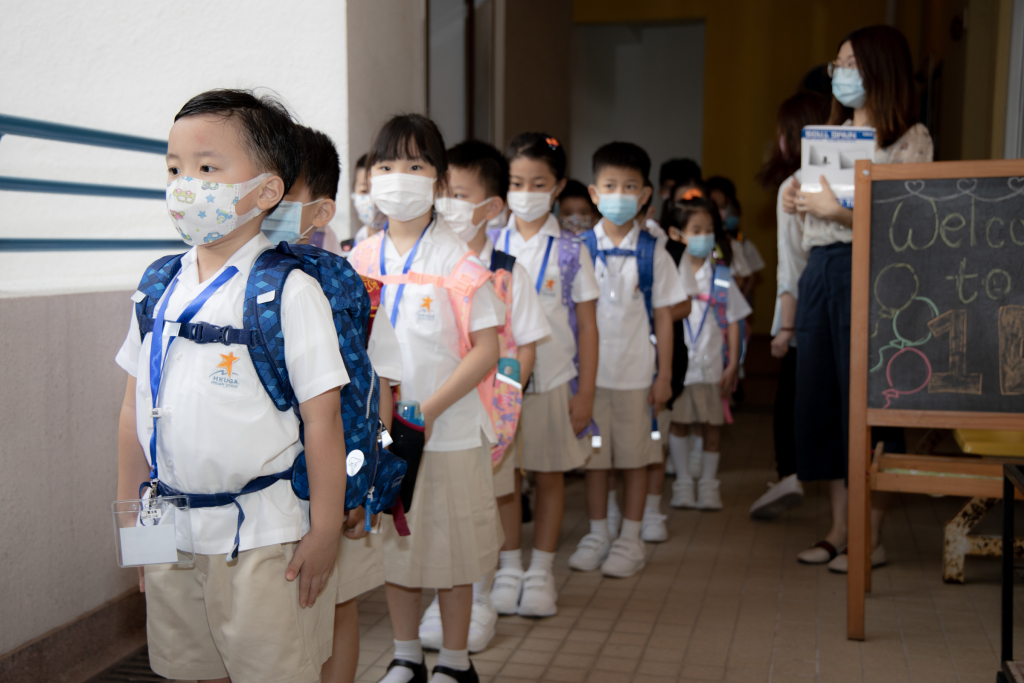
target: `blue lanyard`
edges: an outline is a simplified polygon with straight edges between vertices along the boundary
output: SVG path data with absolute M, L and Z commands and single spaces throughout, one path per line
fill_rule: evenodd
M 541 290 L 554 240 L 554 236 L 549 236 L 542 262 L 535 286 L 535 290 L 539 294 Z M 511 255 L 509 247 L 511 229 L 505 228 L 504 252 Z
M 163 335 L 166 307 L 176 287 L 178 278 L 177 274 L 163 297 L 157 310 L 152 332 L 150 356 L 150 377 L 153 427 L 150 444 L 150 453 L 151 459 L 150 478 L 155 483 L 158 479 L 157 436 L 157 421 L 162 412 L 157 407 L 163 364 L 166 354 L 163 349 Z M 195 298 L 185 308 L 176 322 L 179 326 L 190 322 L 209 298 L 238 272 L 237 267 L 231 266 L 226 269 Z M 177 335 L 177 330 L 168 336 L 167 351 Z
M 419 246 L 425 234 L 432 224 L 432 221 L 423 231 L 411 250 L 405 262 L 402 274 L 408 274 Z M 390 317 L 390 321 L 393 327 L 395 326 L 398 314 L 399 305 L 404 293 L 405 283 L 401 283 L 398 288 L 394 303 L 393 301 Z M 382 276 L 387 274 L 385 261 L 386 241 L 382 241 L 380 252 L 379 269 Z M 382 300 L 384 295 L 384 284 L 381 288 Z M 387 235 L 385 231 L 385 240 Z
M 688 318 L 684 320 L 685 327 L 695 348 L 703 329 L 709 311 L 713 303 L 713 299 L 715 283 L 714 277 L 714 270 L 712 269 L 708 300 L 705 307 L 698 330 L 696 335 L 693 334 Z

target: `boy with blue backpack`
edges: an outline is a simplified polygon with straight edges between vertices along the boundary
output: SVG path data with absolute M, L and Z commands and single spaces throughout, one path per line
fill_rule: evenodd
M 167 204 L 172 223 L 191 251 L 160 259 L 148 268 L 134 296 L 135 314 L 116 362 L 130 374 L 119 426 L 119 498 L 150 500 L 188 499 L 190 510 L 176 525 L 178 550 L 190 525 L 193 564 L 150 564 L 140 571 L 140 586 L 147 594 L 149 658 L 154 670 L 168 678 L 228 681 L 316 681 L 331 651 L 333 600 L 316 599 L 325 591 L 335 596 L 337 548 L 346 509 L 370 503 L 366 469 L 354 466 L 355 460 L 376 460 L 378 382 L 362 342 L 371 306 L 361 280 L 343 260 L 313 247 L 281 245 L 275 250 L 260 229 L 301 173 L 300 143 L 291 116 L 276 100 L 244 91 L 214 90 L 195 96 L 177 114 L 169 136 Z M 396 496 L 395 486 L 380 488 L 379 502 Z
M 652 189 L 644 186 L 651 167 L 647 153 L 632 143 L 614 142 L 599 148 L 593 156 L 594 181 L 589 192 L 603 218 L 595 228 L 581 236 L 592 258 L 600 289 L 597 309 L 600 349 L 593 414 L 601 433 L 601 448 L 587 463 L 587 499 L 592 531 L 583 537 L 568 564 L 576 570 L 592 570 L 600 566 L 604 575 L 624 578 L 632 575 L 644 567 L 644 550 L 640 534 L 647 501 L 647 466 L 662 459 L 652 439 L 657 430 L 654 411 L 671 398 L 672 342 L 672 307 L 687 299 L 671 257 L 636 219 L 640 207 L 649 200 Z M 608 469 L 621 470 L 625 484 L 624 518 L 618 539 L 611 540 L 607 521 Z

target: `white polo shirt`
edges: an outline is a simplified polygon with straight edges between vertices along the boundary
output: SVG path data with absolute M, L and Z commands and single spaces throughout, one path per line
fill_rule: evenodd
M 286 471 L 303 448 L 299 440 L 299 419 L 292 410 L 278 411 L 260 382 L 246 348 L 240 345 L 200 344 L 176 338 L 166 350 L 158 404 L 166 413 L 158 420 L 158 479 L 184 493 L 239 492 L 251 479 Z M 341 357 L 329 303 L 317 281 L 299 270 L 290 274 L 284 286 L 281 305 L 286 361 L 292 386 L 300 403 L 348 383 L 349 378 Z M 309 529 L 308 504 L 301 504 L 286 479 L 263 490 L 238 498 L 246 517 L 240 532 L 240 551 L 299 540 Z M 262 233 L 241 247 L 220 270 L 234 265 L 239 272 L 212 295 L 192 321 L 242 328 L 243 301 L 249 272 L 259 253 L 274 247 Z M 138 324 L 133 310 L 129 332 L 115 361 L 136 379 L 137 434 L 147 458 L 151 460 L 151 399 L 149 363 L 152 332 L 140 342 Z M 190 511 L 194 550 L 202 555 L 230 553 L 239 517 L 234 505 Z M 195 246 L 183 256 L 178 282 L 166 309 L 165 319 L 172 320 L 222 272 L 199 284 Z
M 394 327 L 401 350 L 403 368 L 401 399 L 423 403 L 442 386 L 462 360 L 459 351 L 459 338 L 455 315 L 446 290 L 427 284 L 405 284 Z M 436 419 L 430 441 L 425 446 L 426 451 L 455 451 L 479 447 L 481 429 L 492 444 L 496 441 L 496 433 L 475 388 L 460 399 Z M 411 272 L 447 276 L 470 249 L 439 216 L 422 237 L 410 267 Z M 505 324 L 505 306 L 497 298 L 490 282 L 473 295 L 469 330 L 473 332 Z M 386 233 L 382 244 L 387 274 L 402 274 L 409 253 L 400 254 Z M 390 316 L 398 294 L 399 285 L 386 285 L 383 292 L 378 316 Z
M 656 349 L 649 339 L 652 332 L 643 295 L 639 288 L 639 271 L 636 257 L 608 256 L 606 265 L 599 257 L 595 263 L 595 273 L 600 287 L 597 314 L 600 342 L 597 387 L 620 390 L 650 388 L 656 368 Z M 654 253 L 654 278 L 652 290 L 652 308 L 670 307 L 687 299 L 675 262 L 663 247 L 656 246 Z M 627 250 L 636 250 L 641 226 L 636 222 L 618 247 Z M 599 250 L 611 249 L 617 246 L 606 235 L 602 219 L 594 229 Z M 613 301 L 612 294 L 613 287 L 617 288 L 618 296 Z
M 392 386 L 400 384 L 402 379 L 403 367 L 401 348 L 394 329 L 390 322 L 389 317 L 379 310 L 373 323 L 367 345 L 367 352 L 372 366 L 380 378 L 387 379 Z M 386 387 L 382 384 L 382 391 Z
M 550 338 L 537 344 L 532 391 L 539 393 L 549 391 L 569 381 L 578 375 L 573 359 L 577 352 L 576 340 L 569 323 L 569 311 L 562 301 L 562 284 L 558 258 L 558 239 L 561 235 L 561 229 L 556 218 L 550 213 L 539 232 L 527 242 L 518 231 L 514 214 L 499 235 L 496 247 L 504 251 L 506 230 L 509 237 L 508 252 L 527 270 L 529 286 L 536 292 L 536 282 L 540 275 L 549 236 L 555 238 L 543 276 L 538 298 L 545 313 L 551 330 Z M 573 302 L 578 303 L 596 300 L 599 294 L 591 257 L 585 245 L 580 244 L 580 268 L 571 286 L 570 296 Z
M 517 346 L 520 346 L 544 340 L 550 337 L 551 329 L 539 297 L 530 278 L 528 271 L 517 260 L 513 267 L 512 278 L 512 297 L 511 332 Z M 495 247 L 488 237 L 480 254 L 480 260 L 488 267 Z
M 684 337 L 688 352 L 688 364 L 684 385 L 704 383 L 709 384 L 716 384 L 720 381 L 724 368 L 722 352 L 724 338 L 714 310 L 707 310 L 709 303 L 695 298 L 688 320 L 689 327 L 684 323 Z M 726 308 L 726 318 L 729 323 L 737 322 L 749 316 L 752 310 L 736 283 L 734 278 L 730 275 L 728 298 Z M 702 266 L 693 274 L 700 294 L 709 295 L 713 270 L 713 257 L 709 255 Z M 688 254 L 684 256 L 679 265 L 692 272 Z M 699 335 L 695 341 L 691 335 Z M 702 317 L 704 322 L 701 328 Z
M 658 222 L 653 219 L 648 219 L 645 223 L 646 230 L 652 234 L 657 239 L 657 245 L 663 247 L 667 244 L 669 237 L 666 231 L 662 228 Z

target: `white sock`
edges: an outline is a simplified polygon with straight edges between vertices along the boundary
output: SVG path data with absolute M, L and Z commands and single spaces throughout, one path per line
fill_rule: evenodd
M 626 519 L 624 517 L 619 538 L 622 539 L 639 541 L 642 522 Z
M 470 663 L 468 655 L 468 649 L 458 650 L 450 650 L 442 647 L 439 654 L 436 665 L 446 667 L 460 671 L 467 671 L 470 667 Z M 430 683 L 455 683 L 455 679 L 443 673 L 434 673 L 430 679 Z
M 699 436 L 691 436 L 691 449 L 689 453 L 687 473 L 694 478 L 702 477 L 702 457 L 704 438 Z
M 513 568 L 522 571 L 522 563 L 521 550 L 519 549 L 508 551 L 499 551 L 499 569 Z
M 597 535 L 605 539 L 609 539 L 609 529 L 607 519 L 596 520 L 590 519 L 590 533 Z
M 662 496 L 658 495 L 648 494 L 646 498 L 645 507 L 645 513 L 649 511 L 656 513 L 660 512 L 660 507 Z
M 618 510 L 616 491 L 613 489 L 608 492 L 608 509 L 609 511 L 613 509 Z
M 542 551 L 535 548 L 532 553 L 529 571 L 541 570 L 547 573 L 552 573 L 554 558 L 554 553 Z
M 480 580 L 473 584 L 473 593 L 475 601 L 480 601 L 489 597 L 493 584 L 495 576 L 495 570 L 492 569 Z
M 703 465 L 702 473 L 700 481 L 712 481 L 717 479 L 717 473 L 719 465 L 720 453 L 716 452 L 703 451 L 702 457 Z
M 690 437 L 682 437 L 670 434 L 669 439 L 669 446 L 670 456 L 674 464 L 677 478 L 684 477 L 688 470 L 687 460 L 689 451 Z
M 423 652 L 420 639 L 408 641 L 394 641 L 395 647 L 394 659 L 409 661 L 415 663 L 422 663 L 424 660 Z M 408 683 L 412 680 L 414 672 L 409 668 L 402 666 L 396 666 L 390 670 L 379 683 Z

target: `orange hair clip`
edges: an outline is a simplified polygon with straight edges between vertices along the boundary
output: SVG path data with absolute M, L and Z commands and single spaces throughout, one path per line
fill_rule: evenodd
M 552 137 L 546 138 L 546 142 L 553 150 L 559 148 L 560 144 L 556 138 Z
M 698 188 L 692 188 L 683 193 L 682 199 L 687 202 L 696 198 L 703 198 L 703 192 Z

